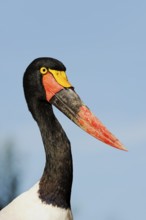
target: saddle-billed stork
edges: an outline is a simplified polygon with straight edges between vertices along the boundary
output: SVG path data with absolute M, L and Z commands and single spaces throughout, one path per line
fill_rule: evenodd
M 81 100 L 75 91 L 74 88 L 68 80 L 66 74 L 66 68 L 62 62 L 53 58 L 44 57 L 35 59 L 27 68 L 24 74 L 23 83 L 25 96 L 29 111 L 31 112 L 39 127 L 44 145 L 46 156 L 46 162 L 43 174 L 39 182 L 30 189 L 19 196 L 15 199 L 0 212 L 0 220 L 73 220 L 70 202 L 73 173 L 71 148 L 70 143 L 64 131 L 53 112 L 52 105 L 56 107 L 76 124 L 88 133 L 103 142 L 114 147 L 122 150 L 126 150 L 119 140 L 109 132 L 105 126 L 101 123 Z

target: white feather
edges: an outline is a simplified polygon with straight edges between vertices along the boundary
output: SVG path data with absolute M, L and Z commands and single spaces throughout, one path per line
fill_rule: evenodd
M 70 209 L 66 209 L 60 208 L 56 206 L 48 205 L 44 203 L 43 204 L 38 196 L 39 183 L 38 183 L 35 185 L 29 190 L 25 192 L 12 201 L 10 204 L 0 211 L 0 220 L 73 220 L 72 214 Z

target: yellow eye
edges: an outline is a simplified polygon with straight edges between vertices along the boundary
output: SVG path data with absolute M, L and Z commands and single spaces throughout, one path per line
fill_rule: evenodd
M 40 70 L 41 75 L 42 74 L 46 74 L 48 71 L 46 67 L 41 67 Z

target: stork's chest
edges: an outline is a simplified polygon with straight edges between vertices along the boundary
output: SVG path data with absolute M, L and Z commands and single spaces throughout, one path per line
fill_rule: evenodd
M 9 219 L 16 220 L 63 220 L 73 220 L 71 211 L 70 209 L 66 209 L 60 208 L 56 206 L 49 205 L 42 203 L 39 197 L 38 196 L 38 184 L 37 184 L 34 186 L 28 191 L 22 194 L 14 200 L 0 212 L 0 220 L 11 220 Z

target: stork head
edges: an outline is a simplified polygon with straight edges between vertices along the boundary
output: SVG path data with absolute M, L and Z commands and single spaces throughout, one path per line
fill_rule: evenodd
M 109 145 L 118 149 L 127 151 L 120 141 L 107 129 L 102 123 L 90 110 L 83 102 L 75 91 L 73 86 L 69 81 L 66 74 L 66 69 L 63 63 L 55 59 L 51 58 L 44 57 L 40 58 L 34 60 L 28 67 L 25 72 L 24 77 L 24 90 L 26 98 L 31 102 L 31 101 L 28 97 L 32 96 L 39 100 L 47 102 L 55 106 L 62 112 L 77 125 L 89 134 L 101 141 Z

